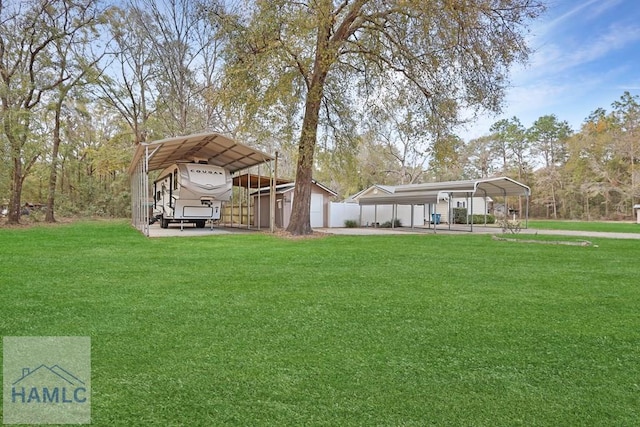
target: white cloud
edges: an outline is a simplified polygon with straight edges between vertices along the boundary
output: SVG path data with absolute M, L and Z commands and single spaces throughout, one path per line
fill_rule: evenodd
M 593 5 L 591 10 L 587 17 L 590 19 L 595 19 L 597 18 L 609 10 L 623 2 L 625 0 L 618 0 L 600 1 L 596 0 L 589 3 L 589 5 Z
M 591 20 L 596 19 L 608 10 L 621 3 L 623 0 L 591 0 L 584 2 L 577 2 L 577 5 L 561 15 L 540 26 L 539 28 L 545 32 L 549 32 L 555 27 L 562 25 L 566 25 L 567 21 L 574 20 L 578 17 L 582 20 Z M 553 13 L 554 9 L 553 4 L 549 12 Z
M 575 41 L 568 38 L 542 46 L 532 56 L 528 66 L 515 70 L 513 76 L 514 80 L 522 78 L 527 80 L 536 79 L 543 76 L 563 73 L 573 68 L 604 58 L 611 53 L 622 49 L 640 40 L 640 26 L 623 26 L 612 24 L 605 33 L 601 34 L 594 38 Z
M 507 90 L 503 115 L 484 115 L 461 136 L 467 140 L 488 134 L 491 125 L 502 118 L 518 117 L 524 126 L 529 126 L 538 118 L 547 114 L 554 114 L 561 120 L 566 120 L 577 131 L 584 119 L 597 108 L 609 109 L 611 104 L 626 90 L 637 92 L 640 88 L 637 69 L 640 52 L 640 3 L 635 0 L 557 0 L 548 13 L 552 19 L 533 28 L 529 43 L 534 49 L 528 64 L 515 67 L 510 71 L 512 87 Z
M 640 27 L 636 26 L 620 26 L 613 24 L 608 28 L 608 32 L 601 35 L 588 44 L 583 45 L 580 49 L 568 55 L 568 60 L 566 66 L 568 68 L 590 62 L 603 57 L 613 51 L 619 50 L 629 44 L 640 40 Z

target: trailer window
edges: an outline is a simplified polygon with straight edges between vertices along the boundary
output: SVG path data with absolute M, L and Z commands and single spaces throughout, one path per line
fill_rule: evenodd
M 178 170 L 176 169 L 175 168 L 173 175 L 173 180 L 174 188 L 172 189 L 177 190 L 178 188 L 178 182 L 177 178 L 178 174 Z

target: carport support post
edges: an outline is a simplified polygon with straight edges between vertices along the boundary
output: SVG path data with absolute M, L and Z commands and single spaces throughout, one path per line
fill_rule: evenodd
M 529 208 L 529 192 L 527 191 L 525 192 L 526 196 L 526 202 L 525 206 L 526 211 L 525 216 L 525 229 L 528 229 Z
M 414 205 L 412 204 L 410 205 L 411 209 L 411 229 L 415 228 L 414 227 Z
M 473 222 L 474 224 L 473 217 L 473 197 L 469 197 L 470 201 L 470 214 L 468 211 L 467 216 L 467 218 L 468 222 L 470 218 L 470 231 L 473 232 Z M 466 194 L 469 196 L 469 193 Z
M 508 216 L 509 213 L 508 210 L 508 203 L 506 189 L 503 189 L 504 203 L 504 220 L 506 225 L 509 217 Z
M 270 232 L 273 233 L 275 232 L 275 184 L 277 177 L 277 169 L 278 157 L 279 153 L 277 151 L 275 154 L 275 158 L 273 162 L 271 170 L 272 174 L 272 178 L 270 192 Z
M 395 228 L 395 221 L 397 214 L 397 209 L 398 205 L 397 204 L 393 204 L 392 207 L 392 215 L 391 228 Z
M 250 219 L 251 219 L 250 192 L 249 190 L 250 186 L 250 172 L 248 169 L 247 174 L 247 183 L 246 192 L 247 212 L 247 229 L 251 229 L 251 223 Z
M 486 190 L 483 190 L 484 194 L 484 201 L 483 199 L 484 204 L 483 206 L 484 212 L 484 225 L 486 228 L 487 224 L 487 215 L 488 211 L 487 206 L 487 197 Z
M 453 193 L 449 192 L 451 193 L 448 193 L 449 197 L 448 198 L 448 226 L 449 230 L 451 230 L 452 216 L 452 199 Z
M 433 211 L 431 215 L 430 221 L 433 220 L 434 232 L 435 234 L 437 230 L 437 200 L 436 198 L 436 202 L 433 207 Z
M 423 204 L 423 222 L 422 226 L 424 226 L 424 220 L 427 213 L 427 205 L 429 204 Z
M 377 228 L 378 221 L 377 220 L 377 204 L 375 204 L 374 207 L 374 228 Z
M 260 163 L 257 168 L 258 181 L 257 186 L 258 191 L 257 192 L 257 207 L 254 199 L 254 208 L 256 212 L 257 218 L 257 229 L 260 230 L 261 226 L 261 174 Z M 255 217 L 254 220 L 256 219 Z

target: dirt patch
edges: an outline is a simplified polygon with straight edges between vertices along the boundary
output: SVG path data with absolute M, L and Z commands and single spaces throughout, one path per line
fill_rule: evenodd
M 556 245 L 583 246 L 593 246 L 592 242 L 584 240 L 576 241 L 566 241 L 544 240 L 523 239 L 513 238 L 505 238 L 494 235 L 492 238 L 493 240 L 510 242 L 527 243 L 541 244 Z
M 45 222 L 44 220 L 35 220 L 30 217 L 26 215 L 23 215 L 20 220 L 18 224 L 7 224 L 7 218 L 0 218 L 0 228 L 13 229 L 26 229 L 34 227 L 55 227 L 61 225 L 70 224 L 77 221 L 84 219 L 82 218 L 76 218 L 66 217 L 60 218 L 56 217 L 56 222 L 52 223 Z
M 277 230 L 272 233 L 270 231 L 266 231 L 263 233 L 275 236 L 279 238 L 290 240 L 298 240 L 317 239 L 326 237 L 330 235 L 330 233 L 316 232 L 315 230 L 312 234 L 304 235 L 294 235 L 284 230 Z

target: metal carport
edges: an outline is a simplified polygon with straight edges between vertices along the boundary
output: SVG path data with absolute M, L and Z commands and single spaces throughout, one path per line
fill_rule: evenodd
M 149 236 L 149 207 L 150 199 L 148 174 L 151 171 L 164 169 L 179 161 L 194 161 L 198 159 L 205 159 L 211 164 L 226 168 L 233 174 L 257 165 L 275 161 L 274 157 L 218 133 L 201 133 L 184 136 L 173 137 L 148 143 L 141 143 L 137 147 L 128 171 L 130 176 L 132 198 L 132 224 L 145 235 Z M 270 179 L 274 179 L 274 166 L 270 165 Z
M 528 224 L 529 200 L 531 191 L 529 187 L 508 177 L 497 177 L 484 179 L 401 185 L 393 187 L 385 187 L 386 191 L 379 194 L 362 196 L 358 199 L 359 205 L 379 205 L 383 204 L 390 205 L 432 205 L 437 206 L 438 199 L 444 194 L 450 195 L 449 202 L 453 195 L 464 195 L 471 200 L 471 212 L 473 212 L 473 197 L 504 197 L 506 207 L 506 198 L 510 196 L 522 196 L 526 197 L 525 228 Z M 469 226 L 473 231 L 473 222 Z M 449 221 L 449 229 L 451 226 L 451 221 Z

